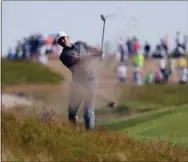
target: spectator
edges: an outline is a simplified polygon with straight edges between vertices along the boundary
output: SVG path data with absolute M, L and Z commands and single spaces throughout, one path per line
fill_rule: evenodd
M 180 55 L 182 56 L 178 59 L 177 63 L 178 67 L 179 77 L 179 79 L 180 77 L 179 82 L 183 84 L 186 83 L 188 78 L 187 77 L 187 67 L 188 67 L 186 58 L 184 57 L 186 56 Z
M 28 52 L 27 42 L 27 38 L 24 38 L 22 43 L 22 47 L 23 51 L 22 59 L 26 59 Z
M 145 82 L 145 84 L 152 84 L 153 82 L 153 73 L 152 72 L 148 72 L 146 75 Z
M 167 42 L 163 39 L 160 40 L 161 50 L 165 52 L 164 53 L 166 56 L 168 53 L 168 46 Z
M 7 59 L 11 59 L 9 60 L 14 59 L 15 54 L 12 48 L 9 48 L 8 50 Z
M 183 48 L 185 55 L 187 51 L 188 39 L 188 38 L 185 34 L 182 46 L 182 47 Z
M 42 64 L 47 64 L 48 62 L 48 57 L 44 54 L 46 53 L 43 54 L 42 52 L 41 55 L 39 57 L 39 62 Z
M 175 37 L 176 47 L 177 47 L 181 46 L 180 39 L 180 32 L 178 32 L 180 31 L 176 32 L 176 39 Z
M 30 44 L 30 48 L 31 46 L 30 51 L 31 55 L 31 59 L 36 60 L 34 61 L 38 60 L 39 54 L 40 41 L 38 35 L 33 35 L 32 37 L 31 35 Z
M 132 54 L 133 53 L 132 44 L 133 43 L 131 39 L 129 37 L 126 42 L 126 44 L 128 51 L 128 55 Z
M 148 57 L 150 54 L 151 47 L 149 43 L 147 42 L 145 42 L 144 49 L 145 58 L 149 58 Z
M 156 45 L 156 48 L 153 54 L 154 59 L 155 58 L 159 58 L 159 59 L 163 57 L 162 52 L 161 45 L 157 44 L 159 45 Z
M 160 84 L 163 83 L 164 77 L 163 79 L 163 75 L 160 70 L 157 70 L 155 74 L 154 79 L 156 84 Z
M 141 85 L 142 83 L 141 72 L 144 65 L 144 58 L 143 54 L 139 53 L 135 53 L 137 54 L 133 57 L 133 70 L 134 68 L 133 73 L 133 79 L 135 84 Z
M 24 51 L 25 50 L 26 59 L 29 59 L 30 57 L 30 49 L 29 38 L 26 38 L 25 41 Z
M 21 41 L 18 41 L 16 48 L 15 59 L 22 59 L 23 55 L 23 47 Z
M 168 80 L 168 72 L 167 63 L 164 55 L 163 57 L 159 59 L 159 69 L 162 75 L 163 81 L 166 83 Z
M 46 55 L 48 55 L 52 54 L 53 50 L 53 46 L 54 40 L 52 36 L 50 34 L 47 38 L 45 44 L 46 42 Z
M 125 45 L 124 44 L 122 39 L 121 39 L 118 46 L 118 50 L 120 53 L 120 61 L 121 63 L 125 62 L 128 58 L 128 50 L 127 50 Z
M 120 63 L 120 64 L 117 69 L 117 74 L 118 80 L 120 80 L 122 82 L 126 81 L 127 73 L 127 68 L 125 64 L 126 63 Z
M 135 37 L 133 37 L 133 45 L 132 43 L 133 47 L 133 53 L 136 53 L 134 54 L 138 53 L 139 49 L 140 51 L 141 46 L 137 38 Z

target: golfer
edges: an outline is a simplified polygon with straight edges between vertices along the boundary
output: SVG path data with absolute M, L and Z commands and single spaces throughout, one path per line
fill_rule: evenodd
M 64 65 L 72 72 L 72 81 L 69 102 L 68 109 L 68 113 L 69 121 L 74 123 L 75 125 L 78 121 L 77 114 L 79 107 L 82 102 L 84 103 L 84 117 L 85 125 L 86 129 L 93 129 L 95 126 L 95 112 L 94 110 L 95 106 L 95 102 L 96 92 L 98 85 L 95 69 L 91 66 L 91 62 L 94 58 L 98 56 L 99 58 L 102 54 L 103 53 L 101 51 L 88 45 L 84 42 L 80 41 L 78 41 L 75 43 L 71 43 L 69 36 L 65 33 L 60 31 L 57 41 L 59 45 L 63 47 L 63 49 L 61 53 L 59 58 Z

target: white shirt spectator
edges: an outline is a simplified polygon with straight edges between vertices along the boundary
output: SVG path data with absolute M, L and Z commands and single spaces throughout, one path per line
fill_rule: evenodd
M 48 56 L 44 54 L 41 54 L 39 57 L 39 62 L 42 64 L 47 64 L 48 62 Z
M 166 67 L 166 60 L 163 58 L 162 57 L 159 61 L 159 68 L 161 69 L 165 69 Z
M 119 79 L 125 79 L 127 76 L 127 67 L 124 65 L 119 65 L 117 69 L 117 75 Z
M 180 70 L 180 80 L 186 82 L 187 82 L 188 78 L 188 69 L 186 68 L 184 68 Z

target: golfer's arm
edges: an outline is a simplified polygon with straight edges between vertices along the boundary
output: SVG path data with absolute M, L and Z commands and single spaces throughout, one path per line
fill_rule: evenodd
M 78 56 L 74 56 L 72 57 L 72 61 L 76 63 L 79 62 L 91 60 L 98 55 L 94 54 L 88 54 L 90 55 Z
M 85 43 L 85 47 L 88 53 L 90 53 L 90 56 L 101 56 L 102 55 L 102 51 Z

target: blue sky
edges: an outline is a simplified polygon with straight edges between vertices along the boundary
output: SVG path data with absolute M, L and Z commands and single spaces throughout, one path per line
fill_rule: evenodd
M 33 1 L 3 1 L 2 4 L 2 49 L 3 53 L 7 51 L 8 47 L 14 47 L 18 40 L 33 33 L 41 33 L 45 35 L 53 33 L 57 33 L 60 31 L 64 31 L 69 34 L 73 41 L 82 40 L 94 45 L 101 42 L 102 23 L 100 19 L 100 13 L 107 14 L 115 13 L 116 17 L 107 19 L 105 39 L 113 42 L 117 40 L 119 36 L 125 36 L 127 37 L 136 34 L 143 43 L 146 40 L 150 41 L 152 44 L 156 44 L 159 39 L 167 33 L 172 44 L 177 30 L 184 34 L 188 33 L 188 1 L 154 1 L 150 2 L 146 1 L 139 2 L 133 1 L 39 1 L 41 2 Z

